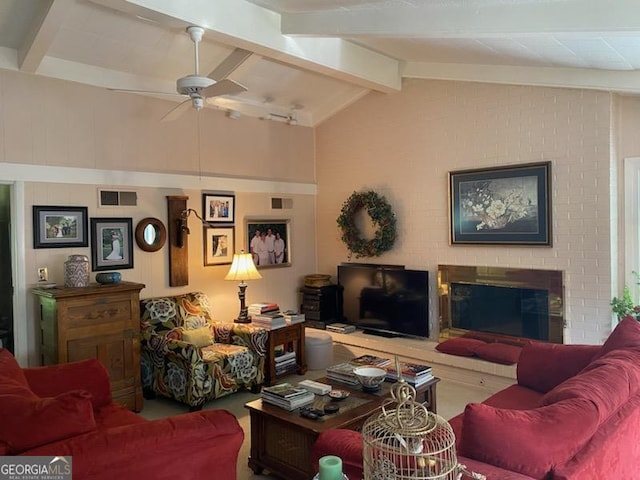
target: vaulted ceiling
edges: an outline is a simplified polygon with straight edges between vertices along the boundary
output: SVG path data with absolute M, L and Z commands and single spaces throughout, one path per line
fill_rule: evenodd
M 176 79 L 194 73 L 194 46 L 185 29 L 193 24 L 204 28 L 204 37 L 199 46 L 199 73 L 220 80 L 228 78 L 248 87 L 246 92 L 207 98 L 207 106 L 233 112 L 311 126 L 320 123 L 372 90 L 387 93 L 400 90 L 405 77 L 599 89 L 640 94 L 640 9 L 636 0 L 165 0 L 0 0 L 0 67 L 107 88 L 170 93 L 176 91 Z

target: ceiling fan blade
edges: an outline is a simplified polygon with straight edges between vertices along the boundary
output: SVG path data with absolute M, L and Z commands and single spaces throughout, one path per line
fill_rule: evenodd
M 216 81 L 220 81 L 226 78 L 254 53 L 253 52 L 239 48 L 235 48 L 215 69 L 208 74 L 208 77 Z
M 184 113 L 188 110 L 192 103 L 192 99 L 190 98 L 180 103 L 161 118 L 161 122 L 173 121 L 180 117 Z
M 111 88 L 107 88 L 108 90 L 121 93 L 141 94 L 156 95 L 181 96 L 181 94 L 176 92 L 161 92 L 155 91 L 135 90 L 123 89 Z
M 247 88 L 239 83 L 229 79 L 224 79 L 208 87 L 203 89 L 201 93 L 205 97 L 213 97 L 222 95 L 226 95 L 240 93 L 248 90 Z

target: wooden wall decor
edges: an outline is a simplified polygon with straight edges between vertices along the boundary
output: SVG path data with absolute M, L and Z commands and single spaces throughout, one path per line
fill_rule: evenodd
M 185 286 L 189 284 L 188 271 L 188 240 L 186 235 L 184 235 L 182 245 L 180 248 L 180 239 L 183 234 L 180 230 L 182 212 L 187 209 L 187 204 L 188 196 L 167 196 L 168 207 L 169 257 L 169 286 Z

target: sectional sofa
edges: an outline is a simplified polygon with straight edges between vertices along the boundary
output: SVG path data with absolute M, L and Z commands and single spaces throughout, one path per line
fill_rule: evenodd
M 480 404 L 469 404 L 462 413 L 449 421 L 455 433 L 458 458 L 469 470 L 483 474 L 490 480 L 617 480 L 638 478 L 637 466 L 640 462 L 640 323 L 630 316 L 619 323 L 602 346 L 550 344 L 539 342 L 524 346 L 517 367 L 517 383 L 495 394 Z M 359 433 L 345 430 L 331 430 L 320 435 L 313 448 L 312 457 L 315 463 L 323 454 L 341 455 L 346 473 L 350 478 L 362 478 L 362 439 Z
M 94 359 L 49 366 L 22 369 L 8 350 L 0 348 L 0 456 L 16 456 L 14 464 L 27 462 L 22 456 L 50 457 L 50 461 L 71 464 L 73 480 L 136 480 L 147 478 L 158 480 L 198 480 L 206 478 L 235 479 L 238 454 L 244 438 L 243 431 L 235 417 L 226 410 L 208 410 L 149 421 L 112 401 L 108 372 L 99 361 Z

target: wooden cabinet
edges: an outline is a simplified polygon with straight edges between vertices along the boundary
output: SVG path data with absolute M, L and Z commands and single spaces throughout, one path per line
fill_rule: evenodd
M 41 343 L 42 364 L 47 365 L 96 358 L 106 367 L 110 377 L 113 399 L 119 403 L 135 411 L 141 411 L 143 401 L 140 374 L 140 319 L 139 292 L 146 285 L 130 282 L 121 282 L 116 284 L 104 285 L 95 284 L 81 288 L 34 289 L 33 293 L 38 297 L 40 308 Z
M 305 353 L 305 342 L 304 331 L 305 321 L 269 331 L 269 336 L 265 369 L 265 385 L 273 385 L 277 379 L 294 371 L 300 374 L 306 373 L 307 369 Z M 276 364 L 276 349 L 280 347 L 286 352 L 295 352 L 295 363 L 281 372 Z

